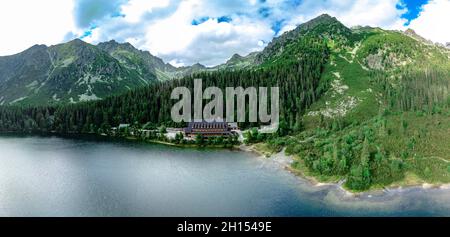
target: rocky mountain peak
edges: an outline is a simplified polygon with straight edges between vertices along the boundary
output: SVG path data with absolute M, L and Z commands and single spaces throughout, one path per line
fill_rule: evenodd
M 111 41 L 102 42 L 97 45 L 99 48 L 108 52 L 111 52 L 120 48 L 121 49 L 123 49 L 131 51 L 140 51 L 134 47 L 134 46 L 127 42 L 123 43 L 120 43 L 114 40 L 109 40 Z
M 328 22 L 332 21 L 330 22 L 338 21 L 335 17 L 329 16 L 331 15 L 324 13 L 326 14 L 322 14 L 315 18 L 309 21 L 310 22 Z
M 335 18 L 327 14 L 323 14 L 315 18 L 298 26 L 293 30 L 284 33 L 280 36 L 274 39 L 256 58 L 256 63 L 261 63 L 271 57 L 280 54 L 288 44 L 289 44 L 304 36 L 310 36 L 316 38 L 328 39 L 332 39 L 337 42 L 342 42 L 342 44 L 348 43 L 349 39 L 352 34 L 352 31 Z
M 331 26 L 329 25 L 339 24 L 343 26 L 336 18 L 331 16 L 327 14 L 323 14 L 303 24 L 299 25 L 295 31 L 301 30 L 300 29 L 300 28 L 303 30 L 308 30 L 316 27 L 319 25 L 324 25 Z
M 416 33 L 413 29 L 409 28 L 404 32 L 404 34 L 413 38 L 424 43 L 431 44 L 433 44 L 433 42 L 429 40 L 428 40 Z
M 205 66 L 199 63 L 197 63 L 193 65 L 190 67 L 198 69 L 202 69 L 207 68 Z
M 239 61 L 243 59 L 244 57 L 236 53 L 234 54 L 233 54 L 231 58 L 229 60 L 228 59 L 226 63 L 231 63 Z
M 85 46 L 89 45 L 88 43 L 78 38 L 77 38 L 75 39 L 74 39 L 66 43 L 66 44 L 76 46 Z

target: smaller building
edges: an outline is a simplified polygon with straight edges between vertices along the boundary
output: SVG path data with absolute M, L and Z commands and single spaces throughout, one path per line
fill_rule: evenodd
M 140 132 L 142 138 L 150 138 L 152 133 L 155 133 L 156 135 L 157 130 L 141 129 Z
M 130 124 L 119 124 L 118 129 L 123 129 L 131 127 L 130 126 Z
M 238 128 L 238 124 L 235 122 L 231 123 L 228 123 L 228 128 L 232 131 L 236 131 L 240 128 Z
M 190 122 L 186 128 L 184 130 L 186 137 L 194 137 L 198 135 L 207 136 L 205 137 L 220 136 L 229 136 L 234 134 L 234 133 L 227 122 L 208 122 L 204 121 L 202 122 Z
M 117 135 L 118 132 L 123 132 L 125 129 L 130 127 L 130 125 L 128 124 L 121 124 L 117 127 L 113 127 L 111 128 L 111 132 L 113 135 Z

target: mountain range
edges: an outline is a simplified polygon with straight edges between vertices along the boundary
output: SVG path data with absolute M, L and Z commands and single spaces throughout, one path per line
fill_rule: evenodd
M 0 57 L 0 105 L 11 104 L 29 104 L 36 105 L 66 103 L 75 103 L 102 99 L 112 95 L 119 94 L 135 88 L 142 87 L 155 82 L 179 78 L 201 71 L 236 70 L 257 67 L 265 62 L 280 58 L 282 54 L 292 57 L 295 52 L 286 52 L 288 46 L 297 39 L 311 35 L 317 35 L 332 42 L 336 48 L 348 47 L 360 37 L 366 37 L 371 33 L 379 31 L 388 36 L 401 36 L 415 39 L 417 44 L 426 45 L 442 52 L 446 51 L 444 46 L 436 45 L 420 36 L 411 30 L 403 32 L 386 31 L 378 28 L 364 27 L 348 28 L 331 16 L 324 14 L 289 31 L 276 38 L 261 52 L 254 52 L 244 57 L 237 54 L 234 55 L 224 64 L 209 68 L 199 64 L 186 67 L 175 67 L 148 52 L 137 49 L 128 43 L 119 43 L 113 40 L 96 45 L 92 45 L 77 39 L 69 42 L 48 47 L 44 45 L 36 45 L 16 55 Z M 368 66 L 381 67 L 379 60 L 380 55 L 367 55 L 369 62 Z
M 175 67 L 152 55 L 148 52 L 139 50 L 128 43 L 118 43 L 114 40 L 93 45 L 78 39 L 69 42 L 48 47 L 44 45 L 36 45 L 16 55 L 0 57 L 0 105 L 9 104 L 29 104 L 36 105 L 66 103 L 74 103 L 101 99 L 111 95 L 122 93 L 135 88 L 145 86 L 155 82 L 181 77 L 207 68 L 199 64 L 188 67 Z
M 36 45 L 18 54 L 0 57 L 0 105 L 41 105 L 79 102 L 97 100 L 125 92 L 132 89 L 145 86 L 155 82 L 179 78 L 201 71 L 211 71 L 242 68 L 251 66 L 257 53 L 253 53 L 245 57 L 235 54 L 224 64 L 209 68 L 198 63 L 191 66 L 175 67 L 148 52 L 137 49 L 129 43 L 119 43 L 113 40 L 93 45 L 78 39 L 52 46 Z

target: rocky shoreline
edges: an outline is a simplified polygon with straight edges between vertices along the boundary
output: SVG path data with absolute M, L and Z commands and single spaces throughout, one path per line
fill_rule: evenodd
M 351 190 L 346 189 L 343 184 L 346 180 L 341 180 L 337 182 L 321 182 L 317 180 L 314 176 L 309 176 L 304 174 L 300 171 L 293 168 L 291 166 L 294 161 L 293 155 L 285 155 L 285 149 L 277 153 L 271 154 L 269 155 L 257 149 L 255 146 L 242 145 L 238 147 L 239 150 L 252 153 L 261 159 L 270 160 L 281 168 L 294 175 L 312 187 L 336 187 L 343 192 L 344 196 L 351 197 L 356 197 L 377 195 L 381 195 L 387 192 L 401 192 L 409 190 L 418 189 L 428 190 L 432 189 L 441 190 L 450 190 L 450 184 L 439 184 L 425 183 L 406 185 L 398 185 L 394 184 L 390 186 L 378 188 L 374 188 L 370 190 L 360 192 L 356 192 Z

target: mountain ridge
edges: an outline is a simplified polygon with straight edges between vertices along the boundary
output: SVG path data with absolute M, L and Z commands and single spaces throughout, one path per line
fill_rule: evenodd
M 136 71 L 125 68 L 119 62 L 104 51 L 79 39 L 75 39 L 66 43 L 49 46 L 41 45 L 35 45 L 20 53 L 0 58 L 0 84 L 1 104 L 22 102 L 26 104 L 39 104 L 63 102 L 67 103 L 94 100 L 106 97 L 111 94 L 124 92 L 128 88 L 145 85 L 155 80 L 155 76 L 144 78 Z
M 34 104 L 74 103 L 100 99 L 138 87 L 144 86 L 154 82 L 178 78 L 206 69 L 203 65 L 196 64 L 189 66 L 177 68 L 148 52 L 137 49 L 129 43 L 119 43 L 113 40 L 93 45 L 79 39 L 75 39 L 67 42 L 50 46 L 37 44 L 19 53 L 0 57 L 0 105 L 9 104 Z

